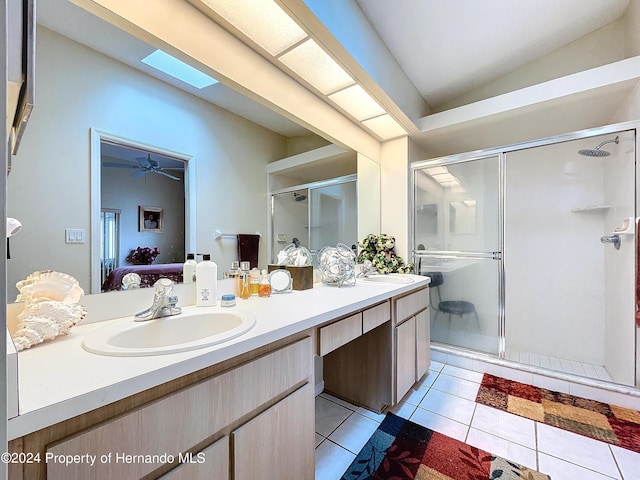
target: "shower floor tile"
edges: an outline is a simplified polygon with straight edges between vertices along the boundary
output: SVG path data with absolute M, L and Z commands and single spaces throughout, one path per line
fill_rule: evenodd
M 552 370 L 579 375 L 599 380 L 612 381 L 611 377 L 603 366 L 599 365 L 594 365 L 589 363 L 581 362 L 544 355 L 525 352 L 520 352 L 511 350 L 506 352 L 506 358 L 526 364 L 548 368 Z

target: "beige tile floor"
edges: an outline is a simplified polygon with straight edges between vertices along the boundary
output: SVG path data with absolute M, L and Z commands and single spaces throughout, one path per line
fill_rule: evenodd
M 392 412 L 426 427 L 547 474 L 554 480 L 604 480 L 608 479 L 631 480 L 640 479 L 640 454 L 475 403 L 475 399 L 482 377 L 481 373 L 432 361 L 428 376 L 405 396 Z M 384 417 L 323 393 L 316 397 L 316 480 L 338 480 Z

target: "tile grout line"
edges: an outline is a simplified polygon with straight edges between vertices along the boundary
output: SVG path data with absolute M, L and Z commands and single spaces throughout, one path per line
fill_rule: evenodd
M 542 452 L 544 454 L 566 463 L 570 464 L 588 471 L 596 473 L 607 479 L 616 480 L 615 477 L 612 477 L 609 475 L 596 470 L 595 469 L 567 459 L 559 456 L 556 454 L 548 452 Z M 625 480 L 620 470 L 617 462 L 611 450 L 611 444 L 597 440 L 596 441 L 604 444 L 609 447 L 609 450 L 612 454 L 613 459 L 617 469 L 620 474 L 620 479 Z M 539 424 L 543 424 L 555 429 L 558 429 L 560 428 L 552 425 L 545 424 L 541 422 L 536 421 L 536 446 L 537 444 L 537 427 Z M 540 452 L 537 445 L 536 447 L 537 454 Z M 540 471 L 540 467 L 538 464 L 538 471 Z M 561 430 L 565 431 L 567 430 L 559 429 Z
M 624 480 L 624 475 L 621 469 L 617 459 L 614 453 L 613 454 L 612 445 L 610 444 L 608 444 L 609 450 L 612 456 L 617 469 L 620 475 L 620 479 Z
M 472 424 L 476 413 L 477 403 L 473 402 L 476 404 L 474 406 L 472 415 L 468 425 L 467 426 L 467 431 L 465 436 L 464 443 L 467 443 L 468 445 L 468 439 L 470 432 L 471 426 Z
M 535 446 L 536 466 L 536 470 L 540 472 L 540 458 L 539 453 L 540 455 L 538 440 L 538 424 L 539 422 L 534 420 L 534 440 Z

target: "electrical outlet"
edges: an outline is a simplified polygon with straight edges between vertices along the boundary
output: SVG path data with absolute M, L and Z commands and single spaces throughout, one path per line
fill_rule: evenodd
M 67 228 L 69 229 L 65 229 L 65 243 L 70 244 L 81 244 L 85 243 L 85 229 L 71 229 Z

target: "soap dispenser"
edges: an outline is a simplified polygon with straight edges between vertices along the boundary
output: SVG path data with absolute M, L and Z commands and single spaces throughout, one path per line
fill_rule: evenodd
M 196 306 L 213 306 L 217 305 L 217 265 L 215 262 L 211 261 L 210 254 L 203 254 L 203 261 L 198 263 L 196 267 Z

